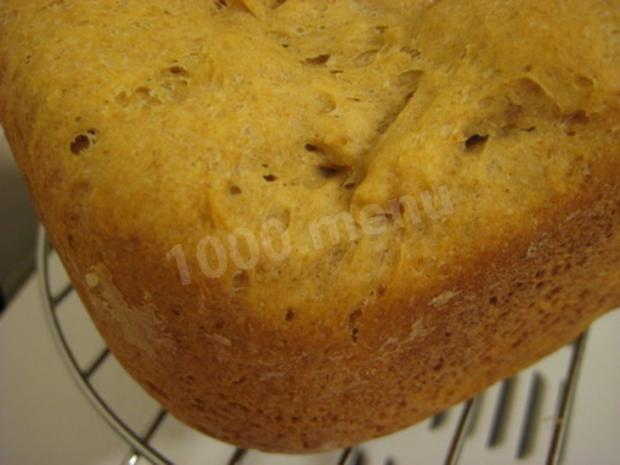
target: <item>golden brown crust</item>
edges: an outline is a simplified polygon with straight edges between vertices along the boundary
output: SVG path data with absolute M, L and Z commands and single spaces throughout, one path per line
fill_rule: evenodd
M 95 323 L 122 364 L 151 393 L 182 420 L 208 434 L 245 447 L 292 452 L 333 449 L 385 434 L 415 423 L 517 371 L 573 339 L 597 317 L 620 304 L 620 147 L 617 66 L 618 48 L 608 30 L 620 13 L 617 2 L 506 2 L 482 1 L 406 2 L 344 1 L 334 5 L 290 0 L 281 9 L 260 1 L 230 2 L 230 10 L 197 10 L 204 2 L 170 2 L 168 14 L 150 2 L 53 2 L 8 0 L 0 8 L 7 35 L 0 40 L 0 118 L 45 225 Z M 231 266 L 217 279 L 204 276 L 195 252 L 204 236 L 226 239 L 240 226 L 259 235 L 264 222 L 275 218 L 287 224 L 293 247 L 284 261 L 264 259 L 245 271 Z M 370 203 L 384 210 L 375 219 L 383 234 L 366 234 L 358 223 L 355 239 L 313 248 L 312 224 L 345 212 L 358 216 Z M 368 29 L 385 36 L 382 51 L 359 54 L 353 40 L 337 44 L 328 60 L 320 51 L 336 39 L 328 35 L 354 14 L 360 27 L 347 26 L 360 41 L 368 40 Z M 327 32 L 294 37 L 282 24 L 293 27 L 310 13 L 326 23 Z M 184 286 L 169 251 L 178 244 L 185 248 L 191 283 Z M 433 211 L 423 199 L 444 189 L 448 199 L 430 196 L 442 211 Z M 593 29 L 588 39 L 573 39 L 575 25 Z M 319 155 L 326 180 L 308 173 Z M 523 44 L 495 38 L 523 30 Z M 233 49 L 229 44 L 256 33 L 253 43 Z M 420 205 L 420 221 L 410 223 L 413 199 Z M 233 111 L 225 103 L 236 96 L 244 102 Z M 181 63 L 169 64 L 170 54 L 184 53 Z M 555 53 L 555 46 L 570 46 L 572 54 Z M 258 55 L 273 66 L 254 66 Z M 284 52 L 275 40 L 290 39 Z M 114 24 L 114 37 L 100 24 Z M 402 104 L 404 90 L 416 96 Z M 368 59 L 380 60 L 381 75 Z M 126 49 L 129 36 L 137 50 Z

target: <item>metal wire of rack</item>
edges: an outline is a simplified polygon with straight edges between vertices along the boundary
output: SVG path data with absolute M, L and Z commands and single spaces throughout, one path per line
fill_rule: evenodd
M 67 338 L 59 321 L 58 306 L 74 292 L 70 283 L 59 292 L 53 293 L 51 288 L 49 259 L 52 249 L 44 230 L 41 226 L 37 241 L 37 271 L 44 312 L 53 338 L 61 356 L 79 389 L 98 413 L 129 446 L 130 451 L 121 465 L 136 465 L 142 457 L 155 465 L 177 465 L 162 452 L 152 445 L 151 440 L 169 416 L 167 411 L 161 406 L 145 431 L 139 432 L 130 427 L 107 402 L 92 383 L 93 376 L 112 356 L 107 347 L 102 350 L 87 368 L 81 368 L 77 361 L 76 353 Z M 566 436 L 572 412 L 572 405 L 579 378 L 580 369 L 587 341 L 587 333 L 583 333 L 573 344 L 570 358 L 557 402 L 557 409 L 550 443 L 547 450 L 545 465 L 561 465 Z M 445 452 L 444 465 L 457 465 L 467 437 L 475 421 L 477 403 L 481 400 L 482 395 L 463 403 L 458 421 Z M 534 413 L 541 385 L 540 375 L 535 373 L 528 397 L 525 417 L 516 456 L 520 458 L 525 457 L 531 441 Z M 501 436 L 507 407 L 514 379 L 508 379 L 502 382 L 487 443 L 488 447 L 493 447 Z M 336 465 L 366 465 L 364 450 L 361 446 L 344 449 L 340 453 Z M 243 465 L 249 450 L 231 447 L 230 455 L 225 465 Z M 430 419 L 430 429 L 440 428 L 445 419 L 445 412 Z M 392 458 L 386 457 L 383 465 L 399 465 Z

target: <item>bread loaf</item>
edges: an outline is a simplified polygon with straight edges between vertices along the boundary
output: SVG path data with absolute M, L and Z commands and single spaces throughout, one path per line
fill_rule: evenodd
M 91 316 L 117 358 L 138 382 L 179 419 L 207 434 L 241 446 L 281 452 L 311 452 L 350 445 L 402 429 L 469 397 L 571 341 L 595 319 L 620 304 L 620 5 L 619 0 L 161 0 L 5 0 L 0 3 L 0 119 L 45 226 Z

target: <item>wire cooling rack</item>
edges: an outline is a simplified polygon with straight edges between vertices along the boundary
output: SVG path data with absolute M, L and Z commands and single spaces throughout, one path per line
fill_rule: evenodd
M 72 296 L 74 289 L 68 281 L 58 290 L 54 290 L 51 284 L 50 259 L 54 253 L 41 227 L 37 245 L 37 261 L 38 277 L 44 309 L 49 327 L 61 355 L 78 387 L 100 415 L 128 444 L 130 451 L 121 465 L 136 465 L 145 460 L 155 465 L 185 465 L 171 460 L 165 451 L 153 444 L 153 438 L 171 416 L 163 407 L 159 406 L 145 429 L 140 432 L 130 425 L 122 413 L 108 403 L 105 396 L 93 382 L 95 375 L 114 358 L 107 347 L 103 347 L 88 365 L 84 367 L 78 361 L 80 348 L 73 345 L 63 329 L 61 308 L 64 302 Z M 552 429 L 544 460 L 545 465 L 558 465 L 562 462 L 565 440 L 571 417 L 571 408 L 578 383 L 581 363 L 586 345 L 586 333 L 577 339 L 572 346 L 557 398 Z M 545 383 L 542 373 L 535 372 L 530 380 L 517 446 L 514 457 L 517 462 L 528 457 L 533 447 L 540 415 L 541 394 Z M 458 464 L 468 437 L 474 429 L 480 404 L 486 394 L 483 393 L 461 405 L 457 420 L 445 444 L 445 453 L 441 463 L 448 465 Z M 503 381 L 499 386 L 485 446 L 490 450 L 502 443 L 515 388 L 516 377 Z M 341 450 L 333 459 L 323 463 L 327 465 L 369 465 L 368 454 L 369 444 Z M 245 465 L 254 451 L 231 447 L 224 462 L 203 461 L 209 465 Z M 431 431 L 446 428 L 448 411 L 429 419 L 428 427 Z M 402 463 L 389 455 L 379 459 L 382 465 L 414 465 L 415 461 L 415 451 L 411 451 L 411 458 Z

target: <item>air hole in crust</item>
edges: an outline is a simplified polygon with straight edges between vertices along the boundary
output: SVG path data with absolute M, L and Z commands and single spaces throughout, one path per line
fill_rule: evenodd
M 290 308 L 286 310 L 285 320 L 288 322 L 292 322 L 295 318 L 295 313 L 294 309 Z
M 327 63 L 331 57 L 331 55 L 327 54 L 322 54 L 317 56 L 308 58 L 304 61 L 305 64 L 314 65 L 323 65 Z
M 348 171 L 348 167 L 336 166 L 319 166 L 319 170 L 322 176 L 327 179 L 335 178 L 345 172 Z
M 242 189 L 238 186 L 236 185 L 234 185 L 230 187 L 229 191 L 230 195 L 237 196 L 235 195 L 239 195 L 242 193 Z
M 359 336 L 359 328 L 358 324 L 360 317 L 361 319 L 362 313 L 359 309 L 349 315 L 348 323 L 352 341 L 357 343 Z
M 479 152 L 483 150 L 490 136 L 484 135 L 474 134 L 468 138 L 465 142 L 465 151 L 469 153 Z
M 278 180 L 278 178 L 276 175 L 272 174 L 268 174 L 268 175 L 263 176 L 264 180 L 268 182 L 274 182 Z
M 183 77 L 189 77 L 189 71 L 183 67 L 178 65 L 175 65 L 164 71 L 166 71 L 173 75 Z
M 80 134 L 73 141 L 70 146 L 71 153 L 75 155 L 79 155 L 91 148 L 91 139 L 88 135 Z

